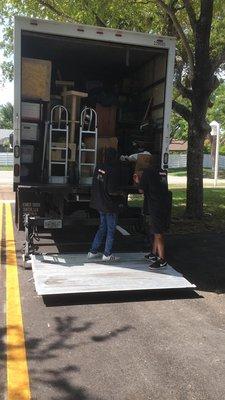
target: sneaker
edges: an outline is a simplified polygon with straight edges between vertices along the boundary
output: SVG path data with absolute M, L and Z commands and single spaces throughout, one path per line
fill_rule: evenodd
M 101 257 L 101 253 L 96 253 L 88 252 L 87 257 L 89 259 L 99 259 Z
M 147 261 L 149 261 L 154 262 L 158 260 L 156 259 L 158 259 L 156 255 L 151 252 L 150 253 L 144 256 Z
M 107 262 L 105 261 L 113 262 L 117 261 L 121 258 L 115 256 L 112 254 L 108 256 L 105 256 L 103 253 L 102 260 L 102 261 Z
M 168 265 L 167 261 L 160 259 L 156 260 L 153 264 L 150 264 L 148 268 L 151 270 L 155 270 L 154 271 L 165 269 Z

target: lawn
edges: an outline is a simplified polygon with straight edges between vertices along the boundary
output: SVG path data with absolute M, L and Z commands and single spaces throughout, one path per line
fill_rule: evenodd
M 186 176 L 187 174 L 186 168 L 171 168 L 169 171 L 169 173 L 171 176 L 175 176 L 179 177 Z M 214 177 L 214 173 L 211 169 L 207 168 L 204 168 L 203 171 L 203 178 L 209 178 L 213 179 Z M 225 170 L 219 170 L 218 174 L 218 178 L 220 179 L 224 179 L 225 177 Z
M 184 218 L 185 205 L 186 197 L 186 190 L 182 188 L 172 188 L 173 197 L 172 218 L 170 232 L 173 233 L 178 233 L 207 232 L 214 231 L 216 232 L 225 231 L 225 189 L 204 188 L 204 209 L 205 217 L 200 221 L 195 221 Z M 142 206 L 142 195 L 133 195 L 130 200 L 130 206 Z
M 13 166 L 11 165 L 0 165 L 0 171 L 12 171 L 13 170 Z

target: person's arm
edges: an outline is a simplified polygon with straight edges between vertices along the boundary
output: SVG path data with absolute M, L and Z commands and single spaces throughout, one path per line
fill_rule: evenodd
M 148 190 L 149 184 L 148 175 L 148 171 L 146 170 L 144 170 L 140 179 L 139 186 L 138 190 L 139 190 L 140 193 L 146 193 Z

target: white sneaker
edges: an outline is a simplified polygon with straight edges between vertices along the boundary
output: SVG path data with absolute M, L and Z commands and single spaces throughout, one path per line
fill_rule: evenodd
M 87 257 L 89 259 L 98 259 L 103 255 L 100 253 L 96 253 L 88 252 Z
M 103 261 L 107 262 L 105 261 L 114 262 L 120 260 L 120 258 L 115 256 L 112 254 L 108 256 L 105 256 L 103 253 L 102 260 Z

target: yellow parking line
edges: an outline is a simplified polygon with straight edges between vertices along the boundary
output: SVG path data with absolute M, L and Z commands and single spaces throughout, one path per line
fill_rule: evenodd
M 15 247 L 13 222 L 11 208 L 11 204 L 5 204 L 6 214 L 6 318 L 7 340 L 6 348 L 7 356 L 7 400 L 31 400 L 28 370 L 26 355 L 25 342 L 23 327 L 22 315 L 20 298 L 20 294 Z

